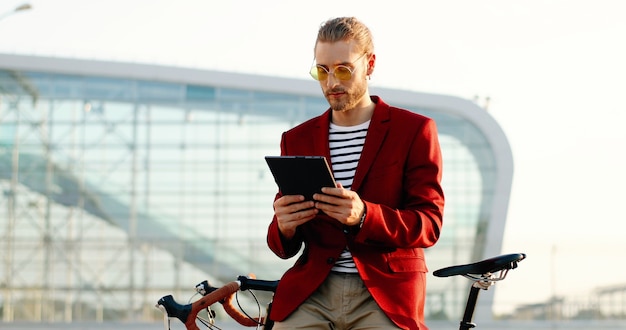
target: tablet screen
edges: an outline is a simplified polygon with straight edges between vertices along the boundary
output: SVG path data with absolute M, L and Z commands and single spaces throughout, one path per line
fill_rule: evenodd
M 266 156 L 265 158 L 280 191 L 284 195 L 303 195 L 306 200 L 312 200 L 313 194 L 320 193 L 322 187 L 336 187 L 335 181 L 328 163 L 325 157 L 321 156 Z

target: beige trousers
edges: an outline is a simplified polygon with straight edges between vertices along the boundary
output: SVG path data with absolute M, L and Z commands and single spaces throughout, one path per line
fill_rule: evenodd
M 377 329 L 399 329 L 384 313 L 376 303 L 364 285 L 358 274 L 331 273 L 317 290 L 295 311 L 284 321 L 275 323 L 273 330 L 298 329 L 329 329 L 338 330 L 349 329 L 353 330 L 362 329 L 372 330 Z

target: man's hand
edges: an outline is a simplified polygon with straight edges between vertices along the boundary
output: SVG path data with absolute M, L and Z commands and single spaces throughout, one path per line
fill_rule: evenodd
M 278 227 L 280 231 L 285 238 L 290 239 L 295 235 L 297 226 L 307 222 L 315 217 L 319 213 L 318 209 L 314 208 L 315 203 L 312 201 L 304 201 L 304 196 L 300 195 L 285 195 L 276 200 L 273 205 L 276 218 L 277 218 Z
M 314 194 L 313 197 L 316 202 L 315 207 L 343 224 L 350 226 L 358 225 L 365 209 L 364 203 L 356 192 L 345 189 L 339 183 L 337 188 L 326 187 L 322 188 L 322 194 Z

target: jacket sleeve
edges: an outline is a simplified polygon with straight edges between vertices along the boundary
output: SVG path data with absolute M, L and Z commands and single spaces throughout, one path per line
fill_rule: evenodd
M 275 215 L 268 229 L 267 240 L 268 246 L 277 256 L 283 259 L 287 259 L 293 257 L 298 253 L 303 242 L 300 235 L 297 233 L 292 239 L 288 240 L 281 234 L 278 227 Z

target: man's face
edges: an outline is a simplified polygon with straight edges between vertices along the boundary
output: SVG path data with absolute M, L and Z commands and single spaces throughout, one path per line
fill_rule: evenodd
M 367 88 L 367 68 L 369 57 L 357 51 L 353 41 L 347 42 L 340 41 L 332 43 L 322 42 L 317 44 L 315 54 L 317 65 L 322 67 L 328 73 L 326 79 L 320 81 L 320 85 L 325 96 L 331 108 L 336 111 L 348 111 L 356 107 L 362 101 L 366 94 Z M 350 80 L 342 80 L 336 77 L 334 73 L 338 66 L 342 66 L 351 69 L 352 73 Z

